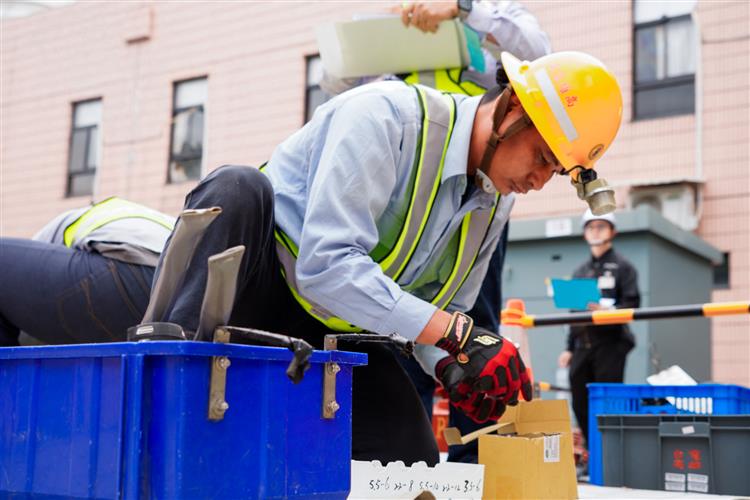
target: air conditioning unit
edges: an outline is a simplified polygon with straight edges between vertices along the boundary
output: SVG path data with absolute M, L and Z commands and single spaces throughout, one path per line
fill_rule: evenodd
M 628 204 L 630 209 L 634 209 L 641 205 L 647 205 L 660 212 L 662 216 L 684 229 L 691 231 L 697 228 L 700 220 L 701 210 L 701 182 L 692 180 L 681 180 L 649 184 L 631 185 L 629 193 Z

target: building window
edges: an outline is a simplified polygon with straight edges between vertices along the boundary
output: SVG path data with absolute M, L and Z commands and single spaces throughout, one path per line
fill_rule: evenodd
M 724 251 L 722 261 L 720 264 L 714 265 L 713 270 L 713 288 L 718 289 L 725 289 L 730 288 L 730 254 Z
M 305 101 L 305 124 L 311 119 L 316 108 L 331 98 L 331 97 L 320 88 L 320 83 L 323 76 L 323 68 L 321 60 L 319 56 L 306 56 L 306 78 Z
M 174 83 L 169 167 L 168 174 L 168 182 L 173 183 L 200 179 L 202 170 L 205 106 L 207 94 L 207 78 L 203 77 Z
M 93 191 L 94 178 L 100 159 L 101 140 L 100 135 L 102 111 L 102 99 L 95 99 L 73 103 L 73 107 L 69 150 L 68 173 L 68 179 L 66 193 L 68 197 L 91 195 Z
M 695 108 L 696 32 L 691 13 L 696 4 L 695 0 L 658 1 L 648 0 L 634 0 L 634 35 L 633 39 L 634 63 L 634 84 L 633 115 L 635 119 L 643 119 L 693 113 Z

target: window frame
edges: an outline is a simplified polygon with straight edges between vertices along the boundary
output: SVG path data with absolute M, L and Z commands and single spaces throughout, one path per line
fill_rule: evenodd
M 100 110 L 103 105 L 103 98 L 101 96 L 71 102 L 71 116 L 69 132 L 67 168 L 66 171 L 66 184 L 65 197 L 70 198 L 86 196 L 92 196 L 94 191 L 93 185 L 96 181 L 97 172 L 99 168 L 100 154 L 97 154 L 96 163 L 92 169 L 88 164 L 88 159 L 90 155 L 91 139 L 91 130 L 100 130 L 97 138 L 100 142 L 101 147 L 101 131 L 102 125 L 101 114 L 97 124 L 77 127 L 76 122 L 77 111 L 81 105 L 90 103 L 99 102 Z M 86 141 L 82 157 L 84 165 L 82 170 L 75 172 L 72 169 L 73 153 L 73 141 L 76 133 L 82 131 L 86 131 Z M 93 176 L 91 192 L 83 193 L 72 193 L 73 177 L 89 174 Z
M 637 41 L 637 34 L 639 30 L 663 26 L 666 33 L 666 26 L 671 22 L 677 22 L 685 20 L 692 20 L 692 15 L 688 13 L 672 17 L 665 16 L 651 21 L 636 23 L 635 18 L 636 0 L 632 0 L 632 56 L 631 60 L 632 76 L 631 82 L 632 86 L 631 121 L 640 121 L 686 115 L 695 113 L 695 70 L 692 74 L 666 78 L 645 82 L 638 82 L 637 67 L 638 60 Z M 692 83 L 693 89 L 693 100 L 689 110 L 685 108 L 677 109 L 664 113 L 641 116 L 637 114 L 638 93 L 639 91 L 669 88 Z M 669 51 L 665 47 L 664 56 L 664 65 L 668 66 Z M 668 37 L 665 37 L 666 43 L 668 43 Z
M 205 80 L 208 86 L 208 75 L 203 75 L 184 79 L 172 81 L 172 109 L 170 121 L 170 136 L 168 154 L 167 173 L 166 184 L 177 184 L 185 182 L 192 182 L 200 179 L 203 175 L 199 175 L 198 179 L 194 179 L 188 178 L 184 180 L 176 180 L 172 179 L 172 166 L 173 160 L 178 159 L 182 160 L 195 158 L 180 157 L 173 154 L 174 139 L 174 131 L 176 122 L 175 117 L 183 112 L 194 110 L 200 110 L 203 114 L 204 120 L 204 124 L 201 144 L 200 163 L 200 172 L 203 173 L 203 165 L 205 138 L 206 134 L 205 119 L 206 115 L 205 110 L 205 99 L 203 104 L 184 107 L 177 107 L 178 86 L 183 84 L 200 80 Z
M 312 89 L 317 89 L 323 92 L 327 97 L 326 102 L 333 97 L 324 92 L 320 86 L 319 82 L 311 85 L 308 80 L 310 69 L 310 64 L 313 59 L 320 59 L 320 53 L 315 53 L 313 54 L 308 54 L 304 56 L 305 60 L 305 76 L 304 101 L 302 121 L 303 125 L 307 123 L 312 117 L 311 111 L 315 111 L 310 109 L 310 97 Z
M 722 251 L 722 263 L 712 266 L 712 290 L 722 290 L 731 289 L 731 252 L 727 251 Z M 716 279 L 725 276 L 727 277 L 725 281 Z

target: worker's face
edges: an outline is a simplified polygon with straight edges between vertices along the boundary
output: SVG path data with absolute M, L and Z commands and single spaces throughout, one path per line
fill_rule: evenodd
M 556 173 L 564 173 L 564 169 L 558 162 L 556 158 L 539 133 L 533 125 L 529 125 L 499 145 L 493 158 L 490 168 L 490 176 L 496 188 L 503 196 L 512 192 L 524 194 L 532 190 L 540 190 L 551 178 Z M 500 127 L 500 134 L 519 118 L 522 112 L 516 97 L 513 95 L 514 105 L 508 112 Z
M 593 220 L 595 221 L 588 222 L 584 228 L 584 238 L 590 246 L 598 246 L 607 244 L 611 242 L 615 235 L 615 231 L 609 222 L 602 220 Z

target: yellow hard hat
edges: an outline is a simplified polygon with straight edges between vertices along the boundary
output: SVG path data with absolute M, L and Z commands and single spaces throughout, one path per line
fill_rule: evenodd
M 576 165 L 590 170 L 613 141 L 619 128 L 622 114 L 622 99 L 619 86 L 613 74 L 597 59 L 585 53 L 569 51 L 549 54 L 531 62 L 521 61 L 506 51 L 501 54 L 501 61 L 509 80 L 525 111 L 562 166 L 577 180 L 579 170 Z

